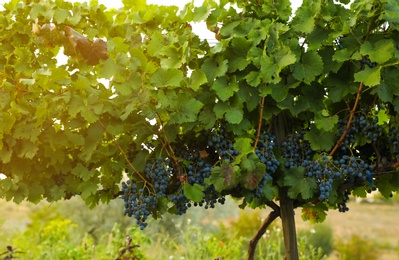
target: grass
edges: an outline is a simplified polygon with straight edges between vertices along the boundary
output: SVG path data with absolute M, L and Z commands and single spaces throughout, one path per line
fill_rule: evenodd
M 97 253 L 113 255 L 123 246 L 126 232 L 130 232 L 131 236 L 138 236 L 138 241 L 148 241 L 142 243 L 141 249 L 145 250 L 148 259 L 195 259 L 199 256 L 211 259 L 207 253 L 211 252 L 229 259 L 240 254 L 244 258 L 249 240 L 254 234 L 261 221 L 268 214 L 268 210 L 239 210 L 235 202 L 228 200 L 227 205 L 218 207 L 213 210 L 206 210 L 199 208 L 191 209 L 188 214 L 179 217 L 167 216 L 163 219 L 151 222 L 143 234 L 128 228 L 134 226 L 134 220 L 123 216 L 121 203 L 116 201 L 108 205 L 101 205 L 93 211 L 88 210 L 79 200 L 72 200 L 67 202 L 50 204 L 46 203 L 35 205 L 24 203 L 18 205 L 0 200 L 0 206 L 3 210 L 0 219 L 1 228 L 0 233 L 4 239 L 0 242 L 0 254 L 6 246 L 15 241 L 15 236 L 35 225 L 39 225 L 34 230 L 43 230 L 52 236 L 51 244 L 57 244 L 58 235 L 62 235 L 72 241 L 76 236 L 67 228 L 79 227 L 73 232 L 78 232 L 83 237 L 81 243 L 92 246 L 98 244 L 107 245 L 102 249 L 97 247 Z M 376 256 L 368 259 L 393 260 L 399 259 L 399 226 L 395 223 L 399 212 L 396 202 L 384 203 L 356 203 L 352 201 L 348 204 L 351 211 L 342 214 L 336 211 L 329 211 L 325 225 L 332 228 L 335 250 L 329 256 L 329 260 L 359 259 L 353 258 L 344 258 L 345 250 L 355 251 L 353 245 L 366 245 L 366 249 L 358 247 L 361 252 L 372 246 L 374 252 L 378 252 Z M 279 252 L 282 246 L 280 224 L 276 221 L 259 245 L 259 249 L 265 254 L 269 254 L 269 259 L 280 259 Z M 320 242 L 322 239 L 308 233 L 314 231 L 327 236 L 326 231 L 302 221 L 299 208 L 296 213 L 298 233 L 308 234 L 301 237 L 302 250 L 308 250 L 305 245 L 313 240 Z M 306 255 L 307 259 L 321 259 L 317 252 L 313 250 L 314 256 Z M 30 243 L 34 243 L 34 233 L 25 233 L 25 236 L 31 236 Z M 80 250 L 74 252 L 82 254 L 88 251 Z M 71 247 L 63 253 L 70 253 Z M 46 227 L 38 227 L 46 223 Z M 70 218 L 72 222 L 65 222 Z M 331 243 L 327 239 L 325 244 Z M 116 228 L 115 222 L 119 223 Z

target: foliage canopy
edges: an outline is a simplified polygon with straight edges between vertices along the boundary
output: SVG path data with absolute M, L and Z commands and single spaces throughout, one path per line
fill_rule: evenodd
M 133 215 L 139 206 L 148 211 L 137 213 L 140 225 L 150 213 L 156 218 L 166 212 L 181 214 L 192 205 L 212 206 L 228 195 L 243 199 L 242 206 L 262 207 L 279 198 L 279 190 L 283 189 L 296 206 L 304 206 L 303 217 L 312 221 L 322 221 L 328 208 L 346 209 L 343 205 L 348 194 L 353 191 L 355 195 L 365 196 L 367 191 L 377 188 L 387 197 L 399 187 L 398 168 L 399 90 L 399 7 L 396 0 L 370 0 L 354 1 L 349 8 L 343 6 L 349 1 L 305 0 L 293 17 L 289 1 L 249 1 L 205 0 L 201 6 L 187 5 L 180 12 L 176 7 L 148 5 L 143 1 L 125 1 L 122 9 L 108 9 L 92 0 L 90 4 L 40 0 L 23 2 L 12 0 L 1 10 L 0 105 L 0 171 L 7 177 L 0 181 L 0 196 L 18 203 L 25 199 L 34 202 L 44 199 L 54 201 L 80 195 L 90 207 L 124 195 L 128 215 Z M 212 47 L 194 33 L 190 23 L 204 21 L 219 41 Z M 58 64 L 57 57 L 61 52 L 69 58 L 64 64 Z M 120 186 L 125 172 L 130 180 Z

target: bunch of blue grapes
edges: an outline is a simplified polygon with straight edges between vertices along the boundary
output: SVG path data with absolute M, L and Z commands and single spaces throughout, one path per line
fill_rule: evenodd
M 176 143 L 175 152 L 177 157 L 181 159 L 186 163 L 182 166 L 182 170 L 179 182 L 186 183 L 192 185 L 196 184 L 204 186 L 204 193 L 205 195 L 202 201 L 198 202 L 192 202 L 184 195 L 182 187 L 176 190 L 176 192 L 169 197 L 176 207 L 176 213 L 179 215 L 186 213 L 187 209 L 193 206 L 202 206 L 205 208 L 214 208 L 216 203 L 224 204 L 225 198 L 216 191 L 213 185 L 209 185 L 205 184 L 205 179 L 211 176 L 212 170 L 212 165 L 206 156 L 201 156 L 201 149 L 204 153 L 206 149 L 219 149 L 219 151 L 224 151 L 223 148 L 230 147 L 220 136 L 217 136 L 218 145 L 210 148 L 206 145 L 196 144 L 195 142 L 185 143 L 183 141 Z M 225 159 L 232 155 L 236 153 L 230 151 L 223 153 Z
M 392 126 L 389 130 L 389 134 L 388 132 L 390 144 L 392 145 L 392 155 L 397 161 L 399 158 L 399 132 L 396 128 L 392 128 Z
M 329 165 L 329 161 L 327 156 L 323 155 L 320 159 L 316 160 L 310 160 L 306 159 L 302 162 L 301 166 L 305 168 L 305 175 L 308 177 L 314 177 L 316 180 L 318 185 L 319 195 L 318 199 L 321 201 L 328 199 L 329 196 L 332 189 L 332 185 L 335 178 L 340 176 L 339 172 L 334 171 Z
M 146 164 L 145 172 L 145 176 L 148 181 L 153 185 L 155 193 L 163 197 L 166 197 L 166 191 L 168 187 L 170 180 L 170 179 L 173 174 L 173 167 L 170 166 L 170 160 L 171 159 L 167 158 L 165 160 L 160 157 L 155 161 L 151 161 Z
M 141 230 L 143 230 L 148 224 L 146 221 L 150 214 L 152 210 L 156 208 L 158 200 L 156 194 L 151 193 L 147 187 L 138 188 L 137 184 L 133 183 L 129 180 L 126 182 L 122 182 L 122 189 L 123 193 L 122 198 L 124 201 L 125 210 L 124 214 L 130 217 L 134 217 Z
M 259 136 L 259 142 L 255 152 L 261 162 L 266 165 L 266 172 L 255 191 L 255 196 L 259 198 L 262 196 L 262 191 L 268 181 L 273 179 L 272 176 L 276 171 L 280 164 L 276 158 L 273 151 L 276 145 L 275 140 L 277 138 L 268 131 L 266 131 Z
M 349 200 L 350 191 L 349 193 L 347 190 L 344 194 L 344 197 L 342 201 L 338 203 L 338 208 L 339 212 L 343 212 L 342 213 L 349 211 L 349 207 L 348 209 L 347 203 Z
M 167 190 L 171 177 L 173 174 L 173 167 L 170 166 L 170 159 L 168 158 L 164 159 L 160 157 L 155 160 L 148 160 L 144 173 L 145 178 L 151 183 L 152 187 L 149 185 L 144 185 L 140 188 L 138 188 L 138 184 L 130 180 L 122 183 L 122 190 L 123 194 L 122 197 L 124 201 L 125 209 L 125 215 L 135 218 L 137 223 L 143 230 L 147 225 L 146 221 L 152 211 L 156 209 L 159 196 L 160 197 L 167 197 Z
M 304 135 L 304 131 L 300 133 L 296 133 L 288 137 L 287 140 L 282 143 L 281 146 L 283 152 L 282 157 L 286 159 L 285 166 L 287 168 L 291 168 L 296 166 L 300 166 L 304 160 L 312 160 L 313 154 L 314 154 L 310 147 L 309 143 L 303 139 Z
M 357 179 L 361 179 L 365 181 L 370 181 L 374 167 L 372 164 L 368 164 L 363 160 L 359 158 L 355 157 L 351 157 L 347 155 L 343 155 L 339 160 L 335 160 L 334 163 L 340 170 L 339 173 L 343 175 L 342 177 L 346 179 L 345 180 L 354 182 L 356 178 Z
M 342 143 L 341 148 L 344 151 L 353 147 L 356 142 L 356 135 L 366 136 L 372 143 L 376 143 L 383 130 L 378 124 L 378 118 L 374 117 L 373 121 L 370 122 L 363 114 L 359 117 L 354 117 L 352 120 L 349 128 Z M 339 119 L 338 124 L 341 135 L 345 130 L 347 126 L 348 120 L 344 119 Z
M 332 169 L 329 165 L 329 161 L 328 156 L 324 155 L 320 158 L 316 160 L 313 159 L 314 153 L 310 146 L 309 142 L 303 139 L 304 135 L 304 132 L 300 132 L 288 137 L 286 141 L 282 143 L 281 147 L 283 152 L 283 156 L 286 160 L 285 165 L 286 168 L 301 167 L 305 168 L 305 176 L 311 178 L 315 178 L 317 182 L 318 186 L 319 195 L 318 199 L 321 201 L 328 199 L 329 196 L 332 189 L 332 184 L 334 180 L 337 176 L 337 172 Z
M 230 161 L 234 161 L 234 159 L 239 153 L 238 151 L 234 149 L 234 147 L 233 143 L 230 138 L 229 134 L 226 130 L 225 127 L 221 126 L 218 130 L 219 131 L 214 131 L 211 133 L 211 137 L 208 141 L 208 146 L 214 149 L 215 149 L 218 154 L 218 155 L 222 160 L 229 159 Z

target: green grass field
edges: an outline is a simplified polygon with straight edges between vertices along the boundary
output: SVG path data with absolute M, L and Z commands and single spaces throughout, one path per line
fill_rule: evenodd
M 0 253 L 4 251 L 7 245 L 22 247 L 27 250 L 24 243 L 39 243 L 43 237 L 34 237 L 44 232 L 51 232 L 53 244 L 64 237 L 70 239 L 71 244 L 70 248 L 61 248 L 66 252 L 79 251 L 72 245 L 78 245 L 83 243 L 97 245 L 97 252 L 115 256 L 120 248 L 123 248 L 125 234 L 134 224 L 133 219 L 122 216 L 123 206 L 118 200 L 110 205 L 103 205 L 91 211 L 84 206 L 77 198 L 70 201 L 51 204 L 45 203 L 34 205 L 27 203 L 16 205 L 10 202 L 0 201 L 2 212 L 0 219 L 1 228 L 0 235 L 4 238 L 0 242 Z M 146 259 L 160 259 L 169 255 L 174 260 L 173 255 L 179 256 L 185 259 L 197 259 L 195 255 L 201 254 L 210 259 L 216 254 L 225 255 L 245 256 L 246 246 L 261 222 L 268 214 L 268 210 L 239 210 L 234 201 L 228 200 L 228 204 L 212 210 L 206 210 L 199 208 L 194 208 L 187 214 L 181 217 L 171 216 L 159 221 L 152 221 L 149 226 L 144 232 L 139 231 L 131 233 L 137 237 L 136 241 L 148 240 L 140 246 Z M 331 260 L 340 259 L 351 259 L 356 260 L 369 259 L 371 252 L 373 259 L 381 260 L 394 260 L 399 259 L 399 226 L 396 219 L 399 214 L 399 204 L 394 201 L 379 200 L 372 203 L 368 202 L 357 203 L 352 201 L 348 204 L 350 211 L 342 214 L 337 211 L 330 211 L 324 224 L 332 231 L 333 251 L 325 259 Z M 260 244 L 259 250 L 267 250 L 269 256 L 272 249 L 278 251 L 282 244 L 280 224 L 277 220 L 266 235 L 265 242 Z M 318 230 L 316 226 L 303 221 L 302 222 L 300 209 L 296 213 L 298 234 L 311 234 Z M 367 252 L 366 256 L 345 256 L 345 250 Z M 75 257 L 70 259 L 107 259 L 107 255 L 102 258 L 97 257 L 81 258 L 77 252 Z M 69 226 L 74 227 L 73 235 L 68 238 L 69 234 L 66 230 Z M 52 257 L 48 252 L 48 258 L 42 256 L 42 259 L 58 259 L 53 257 L 60 253 L 54 252 Z M 320 234 L 318 240 L 325 238 L 329 235 Z M 30 259 L 21 254 L 19 259 Z M 266 259 L 283 259 L 277 256 Z M 115 223 L 119 223 L 117 230 L 115 230 Z M 43 250 L 46 250 L 46 245 L 43 241 Z M 65 219 L 71 222 L 61 221 Z M 54 228 L 49 231 L 49 227 Z

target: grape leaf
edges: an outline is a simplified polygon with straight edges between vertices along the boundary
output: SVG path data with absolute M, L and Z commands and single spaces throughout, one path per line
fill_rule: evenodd
M 243 187 L 250 190 L 254 190 L 258 186 L 266 172 L 266 166 L 258 160 L 251 160 L 251 158 L 246 158 L 244 159 L 243 159 L 240 166 L 241 166 L 241 171 L 240 182 Z
M 191 185 L 188 183 L 184 183 L 183 188 L 185 196 L 190 200 L 191 200 L 195 202 L 200 202 L 204 197 L 205 196 L 204 191 L 205 188 L 201 185 L 197 184 Z
M 232 83 L 228 83 L 226 77 L 218 77 L 214 82 L 212 86 L 212 89 L 215 90 L 220 100 L 225 101 L 229 98 L 237 91 L 238 91 L 238 86 L 236 83 L 235 78 L 232 79 Z
M 232 165 L 229 160 L 223 160 L 220 166 L 213 167 L 212 169 L 212 173 L 208 181 L 209 184 L 213 184 L 216 190 L 219 192 L 233 188 L 238 184 L 238 177 L 240 173 L 240 171 L 239 166 L 235 165 L 235 166 Z
M 151 77 L 150 81 L 153 85 L 153 87 L 158 87 L 156 88 L 163 87 L 172 86 L 177 87 L 175 86 L 180 86 L 180 83 L 183 79 L 183 73 L 179 69 L 171 68 L 166 69 L 162 68 L 159 68 Z
M 320 56 L 314 51 L 308 51 L 302 55 L 301 62 L 294 65 L 293 71 L 293 75 L 295 79 L 300 80 L 306 83 L 306 84 L 310 84 L 315 78 L 323 72 L 323 62 Z
M 339 118 L 338 117 L 337 115 L 331 116 L 325 116 L 320 113 L 316 113 L 315 116 L 314 123 L 315 121 L 315 126 L 319 129 L 327 132 L 332 130 L 337 123 Z
M 308 204 L 302 208 L 302 220 L 307 221 L 309 221 L 311 225 L 312 224 L 324 222 L 325 219 L 327 214 L 328 208 L 324 203 L 319 203 L 315 205 L 312 205 Z
M 234 149 L 235 149 L 241 153 L 241 154 L 245 154 L 245 155 L 253 152 L 254 149 L 252 145 L 252 139 L 248 138 L 238 138 L 237 140 L 236 138 L 234 145 Z
M 381 80 L 381 66 L 373 67 L 375 68 L 370 68 L 366 66 L 365 69 L 358 72 L 354 74 L 354 78 L 356 82 L 362 82 L 365 84 L 364 85 L 372 87 L 377 85 L 380 84 Z
M 284 186 L 288 187 L 288 196 L 293 199 L 297 199 L 300 194 L 302 198 L 306 200 L 312 198 L 317 187 L 316 179 L 312 178 L 305 178 L 304 174 L 306 169 L 302 167 L 293 167 L 286 171 L 287 173 L 284 178 Z
M 318 129 L 314 127 L 312 127 L 310 131 L 309 131 L 304 135 L 304 139 L 310 142 L 311 148 L 314 150 L 322 150 L 327 151 L 331 149 L 334 146 L 335 142 L 336 136 L 334 132 L 326 132 Z
M 225 117 L 227 121 L 233 124 L 239 124 L 243 119 L 244 114 L 242 108 L 238 107 L 232 107 L 226 112 Z

